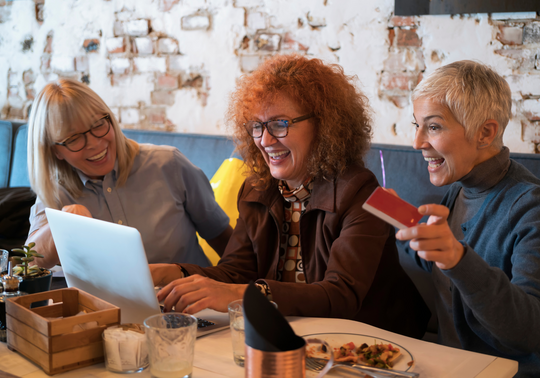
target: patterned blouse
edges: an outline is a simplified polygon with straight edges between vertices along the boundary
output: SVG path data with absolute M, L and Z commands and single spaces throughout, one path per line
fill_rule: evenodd
M 284 220 L 279 250 L 280 258 L 278 267 L 277 280 L 284 282 L 290 282 L 305 283 L 305 277 L 303 269 L 302 254 L 300 242 L 300 219 L 304 212 L 309 202 L 313 185 L 312 179 L 308 178 L 304 183 L 294 190 L 289 190 L 287 184 L 283 181 L 279 182 L 278 187 L 285 200 L 284 209 Z M 264 295 L 270 300 L 272 300 L 270 289 L 265 280 L 258 280 L 256 284 Z
M 300 240 L 300 219 L 308 205 L 313 183 L 308 179 L 304 184 L 293 190 L 288 190 L 286 183 L 280 181 L 278 187 L 285 200 L 284 209 L 284 220 L 280 245 L 280 259 L 278 267 L 278 280 L 284 282 L 292 282 L 305 283 L 305 275 L 304 277 Z

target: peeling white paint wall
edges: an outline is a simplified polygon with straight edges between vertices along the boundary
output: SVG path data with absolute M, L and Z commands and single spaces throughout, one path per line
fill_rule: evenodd
M 32 0 L 0 1 L 0 106 L 2 119 L 24 118 L 31 99 L 48 82 L 60 76 L 88 79 L 92 88 L 109 104 L 124 127 L 207 134 L 228 134 L 223 120 L 230 92 L 241 74 L 254 68 L 264 56 L 295 51 L 341 64 L 347 73 L 358 76 L 360 86 L 370 99 L 374 112 L 374 143 L 410 144 L 413 136 L 412 109 L 407 98 L 419 75 L 427 75 L 439 66 L 461 59 L 474 59 L 490 65 L 510 81 L 514 99 L 514 114 L 505 134 L 505 142 L 513 152 L 535 152 L 540 139 L 540 33 L 534 34 L 540 19 L 532 13 L 513 14 L 496 21 L 485 14 L 461 16 L 423 16 L 405 20 L 393 19 L 393 0 L 297 0 L 44 0 L 42 22 L 36 20 L 36 3 Z M 158 88 L 159 76 L 178 77 L 178 88 Z M 409 88 L 393 90 L 392 84 L 410 81 Z M 125 52 L 112 52 L 122 44 L 124 37 Z M 52 33 L 52 43 L 47 53 L 47 35 Z M 399 40 L 410 31 L 412 40 Z M 137 52 L 133 52 L 132 43 L 137 43 Z M 391 70 L 390 85 L 385 86 Z

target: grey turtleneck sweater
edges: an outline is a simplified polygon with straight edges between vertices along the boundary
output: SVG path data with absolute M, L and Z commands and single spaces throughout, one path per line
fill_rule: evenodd
M 507 172 L 510 165 L 509 150 L 506 146 L 502 150 L 499 154 L 476 166 L 465 176 L 459 180 L 462 187 L 455 202 L 448 220 L 451 229 L 455 237 L 459 240 L 463 239 L 463 232 L 460 225 L 470 220 L 478 211 L 493 187 L 503 179 Z
M 456 237 L 463 244 L 465 251 L 463 258 L 453 269 L 439 270 L 435 264 L 416 258 L 417 263 L 432 273 L 432 277 L 438 293 L 437 302 L 437 312 L 439 319 L 439 341 L 446 345 L 515 360 L 519 362 L 519 371 L 517 377 L 540 377 L 540 180 L 518 163 L 510 159 L 508 149 L 504 148 L 499 154 L 474 168 L 470 173 L 451 186 L 441 203 L 450 209 L 449 224 Z M 411 255 L 416 256 L 414 251 L 407 249 Z
M 456 239 L 463 240 L 464 236 L 462 225 L 471 220 L 481 207 L 493 187 L 500 182 L 507 172 L 510 165 L 509 152 L 508 147 L 503 147 L 502 151 L 495 156 L 477 165 L 466 175 L 458 181 L 462 186 L 451 210 L 448 220 L 449 225 Z M 438 294 L 435 300 L 439 325 L 438 341 L 442 344 L 460 348 L 462 347 L 455 329 L 452 311 L 452 300 L 453 282 L 434 265 L 432 273 L 433 278 Z

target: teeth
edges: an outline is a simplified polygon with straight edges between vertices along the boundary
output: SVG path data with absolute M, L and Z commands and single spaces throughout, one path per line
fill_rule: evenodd
M 106 149 L 100 153 L 89 158 L 86 160 L 94 161 L 98 160 L 104 157 L 106 154 L 108 150 L 109 149 Z
M 425 161 L 427 161 L 429 166 L 435 168 L 440 166 L 444 161 L 444 159 L 442 158 L 438 158 L 424 157 Z
M 283 151 L 279 152 L 274 152 L 276 153 L 272 152 L 273 153 L 269 152 L 268 151 L 268 155 L 272 158 L 275 158 L 289 153 L 289 151 Z

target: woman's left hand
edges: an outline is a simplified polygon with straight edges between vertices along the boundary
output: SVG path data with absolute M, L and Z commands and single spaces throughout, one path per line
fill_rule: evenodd
M 164 304 L 165 312 L 172 311 L 174 306 L 176 312 L 182 312 L 194 314 L 207 308 L 222 312 L 227 312 L 229 303 L 238 299 L 242 299 L 247 286 L 246 284 L 232 284 L 219 282 L 199 275 L 193 275 L 188 277 L 175 280 L 160 290 L 157 295 L 158 301 L 164 300 Z
M 170 283 L 175 280 L 183 277 L 182 268 L 176 264 L 156 263 L 154 264 L 149 264 L 149 266 L 153 281 L 155 286 L 164 286 Z
M 450 269 L 456 266 L 462 258 L 464 253 L 464 247 L 454 236 L 448 224 L 449 209 L 442 205 L 431 204 L 419 206 L 418 210 L 421 214 L 430 215 L 426 224 L 420 224 L 416 226 L 401 230 L 396 233 L 397 240 L 410 240 L 409 244 L 412 249 L 417 251 L 419 256 L 428 261 L 433 261 L 441 269 Z

